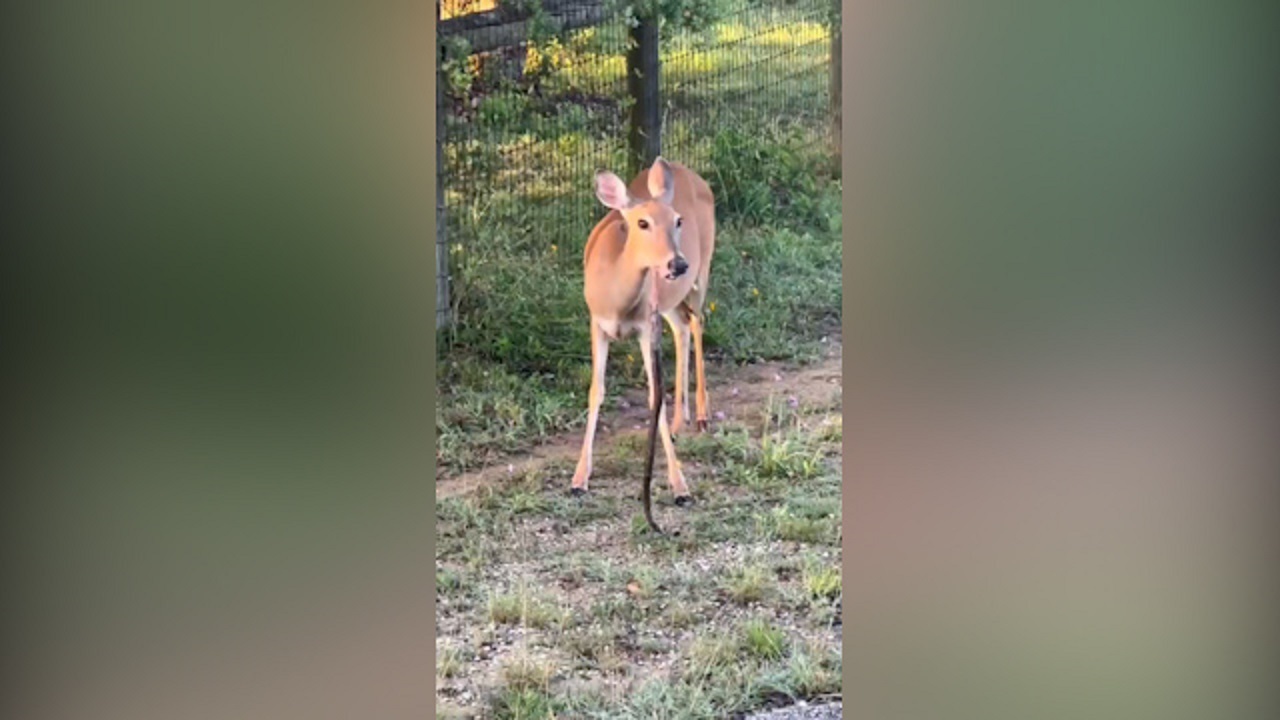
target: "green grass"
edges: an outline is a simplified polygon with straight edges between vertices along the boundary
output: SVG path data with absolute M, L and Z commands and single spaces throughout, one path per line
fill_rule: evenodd
M 542 720 L 555 717 L 555 705 L 552 699 L 539 690 L 529 689 L 504 689 L 495 696 L 493 717 L 497 720 Z
M 841 688 L 840 657 L 831 649 L 819 643 L 803 643 L 791 648 L 785 662 L 776 664 L 759 678 L 759 691 L 776 696 L 781 695 L 790 699 L 820 697 L 839 693 Z
M 804 641 L 790 643 L 785 632 L 759 618 L 742 623 L 734 632 L 712 632 L 698 636 L 683 652 L 678 672 L 669 677 L 657 677 L 641 683 L 620 701 L 610 702 L 597 696 L 588 698 L 561 698 L 561 707 L 579 717 L 622 718 L 674 718 L 685 720 L 721 718 L 749 711 L 780 699 L 818 698 L 840 692 L 840 657 L 823 644 Z
M 436 588 L 438 593 L 444 595 L 449 595 L 461 591 L 463 584 L 462 576 L 459 572 L 446 568 L 437 567 L 436 574 Z
M 785 645 L 785 634 L 764 620 L 754 619 L 744 625 L 742 629 L 742 643 L 745 650 L 749 655 L 766 660 L 775 660 L 783 656 Z
M 839 520 L 832 515 L 817 518 L 804 515 L 789 507 L 781 507 L 773 510 L 769 517 L 769 530 L 773 536 L 780 540 L 808 544 L 835 544 Z

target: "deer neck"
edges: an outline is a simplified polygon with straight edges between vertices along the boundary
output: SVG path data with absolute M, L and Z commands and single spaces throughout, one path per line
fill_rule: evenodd
M 633 246 L 630 243 L 626 244 L 618 262 L 618 271 L 615 276 L 618 282 L 622 296 L 628 299 L 626 306 L 627 311 L 648 314 L 656 311 L 658 302 L 657 291 L 657 277 L 651 266 L 644 265 L 632 250 Z
M 639 258 L 632 245 L 626 242 L 626 237 L 621 225 L 614 221 L 613 225 L 602 228 L 601 233 L 617 233 L 607 242 L 602 242 L 593 250 L 588 248 L 586 292 L 588 303 L 598 320 L 611 326 L 626 327 L 652 312 L 653 292 L 650 268 Z

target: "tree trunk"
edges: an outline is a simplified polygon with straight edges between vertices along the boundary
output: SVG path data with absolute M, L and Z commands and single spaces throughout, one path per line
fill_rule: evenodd
M 633 101 L 630 122 L 629 145 L 633 175 L 651 164 L 661 153 L 661 113 L 659 87 L 660 68 L 658 23 L 656 19 L 641 21 L 639 25 L 631 29 L 631 43 L 627 53 L 627 82 L 628 92 Z

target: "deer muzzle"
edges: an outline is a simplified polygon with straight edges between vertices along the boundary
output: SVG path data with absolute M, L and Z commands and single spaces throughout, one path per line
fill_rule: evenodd
M 688 263 L 683 256 L 677 255 L 667 264 L 667 279 L 674 279 L 679 277 L 686 273 L 688 269 Z

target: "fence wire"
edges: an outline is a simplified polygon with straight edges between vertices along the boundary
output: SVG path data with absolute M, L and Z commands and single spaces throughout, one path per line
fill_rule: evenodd
M 507 24 L 469 28 L 464 35 L 441 33 L 443 138 L 441 165 L 444 213 L 439 281 L 449 283 L 451 308 L 440 308 L 437 323 L 467 321 L 468 303 L 482 301 L 467 287 L 496 252 L 542 262 L 548 247 L 558 252 L 568 272 L 580 271 L 581 250 L 592 227 L 604 213 L 593 193 L 594 172 L 608 168 L 627 178 L 629 100 L 625 75 L 629 28 L 624 16 L 590 0 L 558 1 L 549 7 L 565 30 L 535 43 L 509 44 L 529 34 L 527 26 Z M 712 181 L 732 144 L 716 144 L 727 133 L 757 138 L 786 129 L 805 131 L 813 141 L 827 141 L 830 126 L 829 75 L 831 68 L 830 0 L 723 0 L 722 11 L 713 25 L 695 32 L 666 25 L 661 32 L 662 155 L 691 167 Z M 494 7 L 494 0 L 450 0 L 442 10 L 447 18 Z

